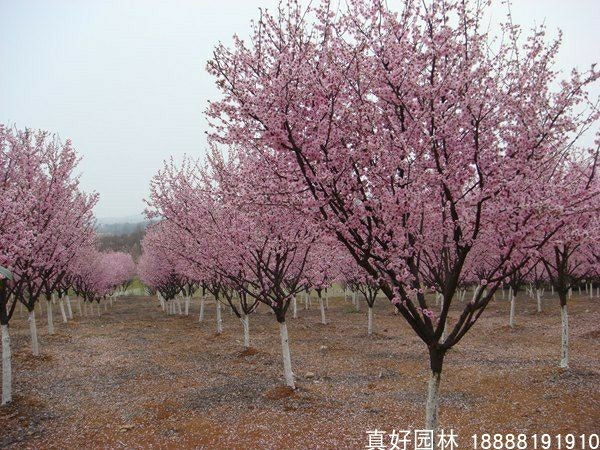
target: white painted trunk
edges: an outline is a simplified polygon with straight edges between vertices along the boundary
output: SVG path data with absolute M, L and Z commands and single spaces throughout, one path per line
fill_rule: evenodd
M 285 322 L 281 323 L 280 321 L 279 325 L 280 329 L 280 335 L 281 341 L 283 362 L 284 372 L 285 385 L 295 390 L 295 386 L 294 379 L 291 364 L 291 358 L 289 344 L 289 339 L 288 335 L 287 326 Z
M 560 368 L 568 368 L 569 364 L 569 332 L 568 317 L 567 304 L 561 307 L 562 328 L 561 351 L 561 355 Z
M 430 378 L 428 386 L 428 393 L 426 405 L 426 424 L 425 429 L 430 430 L 436 431 L 438 423 L 438 409 L 439 399 L 440 373 L 436 373 L 432 372 Z
M 216 304 L 216 318 L 217 334 L 221 334 L 223 330 L 222 325 L 221 308 L 221 304 L 217 299 Z
M 296 296 L 293 296 L 292 298 L 292 302 L 293 318 L 295 319 L 298 317 L 297 312 L 297 301 Z
M 244 335 L 244 348 L 247 349 L 250 347 L 250 342 L 249 321 L 249 316 L 244 314 L 240 319 L 242 323 Z
M 185 315 L 188 316 L 189 314 L 190 297 L 186 297 L 185 300 Z
M 328 291 L 326 291 L 325 296 L 325 307 L 328 311 L 329 307 L 329 296 Z
M 202 322 L 204 319 L 204 313 L 205 301 L 205 297 L 206 296 L 202 295 L 200 301 L 199 321 L 200 322 Z
M 480 287 L 478 286 L 476 286 L 473 292 L 472 301 L 473 302 L 475 302 Z
M 182 315 L 183 314 L 182 311 L 180 300 L 181 299 L 177 298 L 176 301 L 178 312 L 179 315 Z
M 514 327 L 515 319 L 516 300 L 516 296 L 511 293 L 509 293 L 510 299 L 510 308 L 509 323 L 509 327 L 512 328 Z
M 327 323 L 326 320 L 324 304 L 323 300 L 321 296 L 319 296 L 320 307 L 321 315 L 321 323 L 325 325 Z
M 539 289 L 536 289 L 537 308 L 537 312 L 540 313 L 542 312 L 542 305 L 541 294 Z
M 63 323 L 67 323 L 67 316 L 65 311 L 64 302 L 62 298 L 59 301 L 59 303 L 61 314 L 62 315 Z
M 54 334 L 53 316 L 53 312 L 52 303 L 48 300 L 47 307 L 47 312 L 48 330 L 49 334 Z
M 29 322 L 31 339 L 32 353 L 35 357 L 39 355 L 39 347 L 37 333 L 37 329 L 35 316 L 35 312 L 33 309 L 29 314 Z
M 368 308 L 368 335 L 372 335 L 373 331 L 373 309 L 370 305 Z
M 359 311 L 360 311 L 360 296 L 357 296 L 356 301 L 356 310 Z
M 12 401 L 12 377 L 11 356 L 10 339 L 8 325 L 6 324 L 1 325 L 2 345 L 2 405 L 6 405 Z
M 71 303 L 70 298 L 67 294 L 66 298 L 66 302 L 67 308 L 68 318 L 72 320 L 73 318 L 72 306 Z

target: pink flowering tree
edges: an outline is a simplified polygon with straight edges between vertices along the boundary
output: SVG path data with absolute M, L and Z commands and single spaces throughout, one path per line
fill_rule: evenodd
M 62 281 L 78 249 L 92 241 L 94 219 L 91 211 L 97 200 L 97 195 L 86 195 L 79 190 L 79 182 L 74 173 L 79 160 L 69 140 L 63 143 L 46 132 L 10 129 L 0 124 L 0 240 L 2 247 L 0 254 L 0 266 L 6 267 L 12 275 L 12 280 L 5 282 L 0 294 L 0 318 L 3 331 L 3 361 L 6 361 L 3 372 L 3 378 L 6 388 L 3 392 L 4 403 L 10 401 L 11 395 L 10 344 L 7 325 L 15 309 L 16 300 L 21 302 L 28 308 L 33 355 L 39 354 L 34 306 L 42 294 L 48 298 Z M 49 331 L 53 333 L 52 308 L 48 302 Z
M 548 211 L 545 189 L 552 180 L 553 168 L 572 157 L 573 139 L 597 119 L 597 110 L 582 114 L 587 102 L 586 87 L 599 78 L 595 69 L 582 73 L 575 71 L 562 81 L 552 66 L 560 43 L 546 41 L 544 28 L 538 28 L 521 42 L 517 26 L 504 25 L 504 40 L 493 42 L 489 31 L 481 27 L 486 5 L 470 1 L 407 2 L 399 15 L 380 2 L 354 1 L 347 10 L 334 14 L 328 1 L 303 9 L 294 2 L 274 15 L 264 12 L 253 27 L 251 40 L 236 39 L 230 48 L 219 44 L 208 67 L 223 95 L 207 109 L 215 144 L 243 150 L 266 175 L 272 192 L 309 193 L 302 207 L 320 221 L 322 228 L 335 236 L 390 300 L 425 345 L 431 371 L 426 408 L 426 425 L 429 430 L 437 427 L 439 388 L 445 354 L 471 329 L 507 276 L 519 265 L 512 262 L 512 256 L 543 244 L 556 229 L 546 222 Z M 472 251 L 482 245 L 493 248 L 496 263 L 488 265 L 479 282 L 484 286 L 450 324 L 447 317 Z M 442 293 L 444 305 L 438 313 L 430 307 L 426 294 L 434 289 Z M 435 282 L 433 286 L 423 282 L 427 276 Z
M 307 219 L 281 201 L 281 194 L 268 190 L 258 192 L 253 187 L 262 175 L 250 162 L 246 163 L 235 157 L 225 160 L 215 151 L 210 161 L 210 167 L 202 168 L 188 161 L 180 169 L 169 163 L 152 181 L 149 205 L 153 213 L 163 218 L 186 235 L 182 240 L 190 245 L 191 250 L 185 253 L 198 255 L 199 259 L 210 261 L 219 283 L 209 283 L 214 288 L 218 287 L 225 293 L 229 288 L 243 293 L 242 300 L 252 298 L 243 312 L 247 315 L 256 308 L 256 302 L 263 303 L 272 309 L 279 324 L 285 382 L 291 389 L 295 387 L 292 370 L 286 316 L 292 297 L 302 288 L 303 272 L 307 256 L 314 238 Z

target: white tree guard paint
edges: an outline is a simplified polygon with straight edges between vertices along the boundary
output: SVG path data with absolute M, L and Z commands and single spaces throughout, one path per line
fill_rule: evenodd
M 537 310 L 538 314 L 542 312 L 542 306 L 541 293 L 539 289 L 536 289 Z
M 35 315 L 35 310 L 32 310 L 29 314 L 29 319 L 30 332 L 32 349 L 32 353 L 35 357 L 39 355 L 39 346 L 38 342 L 37 329 Z
M 515 319 L 516 299 L 516 295 L 515 295 L 511 292 L 509 292 L 510 300 L 510 306 L 509 327 L 513 328 L 515 323 Z
M 204 319 L 205 298 L 205 295 L 202 295 L 200 301 L 199 321 L 200 322 L 202 322 Z
M 221 304 L 217 299 L 216 304 L 216 318 L 217 334 L 221 334 L 223 330 L 222 324 L 221 309 Z
M 185 315 L 188 316 L 189 314 L 190 297 L 188 295 L 185 299 Z
M 368 308 L 368 315 L 367 313 L 368 319 L 368 335 L 372 335 L 373 331 L 373 309 L 370 305 Z
M 284 372 L 285 385 L 295 390 L 295 386 L 294 379 L 291 364 L 291 357 L 289 345 L 289 340 L 287 328 L 287 325 L 284 321 L 283 323 L 279 322 L 283 361 Z
M 176 303 L 178 311 L 178 314 L 181 315 L 183 314 L 181 306 L 180 299 L 178 298 L 176 298 Z
M 297 312 L 297 300 L 295 294 L 292 298 L 292 303 L 293 319 L 295 319 L 298 317 Z
M 47 307 L 47 312 L 48 330 L 49 334 L 54 334 L 53 316 L 53 312 L 52 303 L 48 300 Z
M 59 303 L 61 314 L 62 315 L 63 323 L 67 323 L 67 316 L 65 310 L 64 304 L 64 300 L 61 298 L 60 297 Z
M 68 318 L 72 320 L 73 318 L 72 306 L 71 303 L 70 298 L 67 294 L 66 299 L 66 304 L 67 308 Z
M 425 428 L 428 430 L 434 430 L 434 435 L 437 428 L 438 422 L 439 387 L 440 385 L 440 373 L 432 372 L 430 378 L 428 386 L 428 393 L 426 405 L 426 424 Z
M 12 376 L 11 357 L 10 338 L 8 326 L 9 325 L 5 324 L 1 325 L 2 345 L 2 400 L 1 404 L 4 405 L 12 401 Z
M 326 320 L 324 304 L 323 299 L 320 295 L 319 297 L 320 308 L 321 316 L 321 323 L 325 325 L 327 323 Z
M 249 321 L 249 316 L 245 314 L 243 314 L 240 320 L 241 320 L 243 328 L 244 336 L 244 348 L 247 349 L 250 347 L 250 342 Z
M 561 349 L 561 355 L 560 368 L 569 368 L 569 332 L 568 317 L 567 304 L 561 307 L 562 330 Z

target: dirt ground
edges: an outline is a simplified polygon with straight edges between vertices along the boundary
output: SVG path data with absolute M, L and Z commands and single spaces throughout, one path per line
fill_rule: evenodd
M 165 316 L 154 297 L 123 297 L 99 317 L 78 317 L 64 325 L 55 311 L 56 335 L 48 336 L 44 319 L 38 321 L 41 357 L 31 357 L 27 321 L 17 310 L 10 329 L 13 349 L 14 403 L 0 409 L 0 448 L 262 448 L 294 449 L 298 448 L 359 449 L 368 445 L 366 430 L 415 430 L 423 427 L 425 397 L 429 372 L 425 347 L 399 316 L 392 315 L 389 303 L 379 299 L 375 309 L 375 335 L 367 338 L 365 307 L 358 314 L 341 298 L 332 299 L 327 315 L 330 323 L 322 326 L 316 301 L 309 311 L 299 308 L 299 319 L 288 319 L 293 368 L 299 389 L 291 394 L 283 388 L 279 335 L 276 319 L 263 308 L 250 319 L 252 351 L 242 353 L 242 326 L 234 316 L 224 313 L 224 334 L 215 335 L 214 304 L 208 303 L 205 322 L 198 324 L 198 299 L 194 299 L 188 316 Z M 440 428 L 457 433 L 459 448 L 472 448 L 471 434 L 477 433 L 599 433 L 600 416 L 600 299 L 574 298 L 570 304 L 571 369 L 559 370 L 560 316 L 557 299 L 544 299 L 544 313 L 536 314 L 534 299 L 519 298 L 516 329 L 507 327 L 509 304 L 501 300 L 494 301 L 476 325 L 446 358 L 441 387 Z

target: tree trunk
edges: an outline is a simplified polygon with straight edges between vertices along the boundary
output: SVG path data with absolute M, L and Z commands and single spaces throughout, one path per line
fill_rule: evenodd
M 81 306 L 82 301 L 79 297 L 77 298 L 78 310 L 81 317 L 83 315 L 82 311 L 82 307 Z
M 48 331 L 50 335 L 54 334 L 53 315 L 52 305 L 51 301 L 48 301 L 47 306 L 47 311 Z
M 243 314 L 241 318 L 242 326 L 243 324 L 244 340 L 244 348 L 247 349 L 250 347 L 250 343 L 249 322 L 249 316 L 245 314 Z
M 183 314 L 181 306 L 180 299 L 178 298 L 177 297 L 176 302 L 179 316 Z
M 444 354 L 438 350 L 429 348 L 431 373 L 428 385 L 428 394 L 426 404 L 426 424 L 425 429 L 433 431 L 435 436 L 438 423 L 439 395 L 439 391 Z
M 319 299 L 321 315 L 321 323 L 325 325 L 327 323 L 326 320 L 324 304 L 322 296 L 319 293 Z
M 537 308 L 537 312 L 540 313 L 542 312 L 542 305 L 541 294 L 539 289 L 536 289 Z
M 293 317 L 293 319 L 296 319 L 298 317 L 297 312 L 297 300 L 295 294 L 292 298 Z
M 221 309 L 221 305 L 219 301 L 217 299 L 216 304 L 216 318 L 217 334 L 221 334 L 223 330 L 222 325 Z
M 2 344 L 2 405 L 6 405 L 12 401 L 12 378 L 11 355 L 10 340 L 8 324 L 1 324 Z
M 561 355 L 560 368 L 569 368 L 569 335 L 568 316 L 567 305 L 565 304 L 561 306 L 562 329 L 561 350 Z
M 185 298 L 185 315 L 188 316 L 189 314 L 190 297 L 189 296 Z
M 39 355 L 39 349 L 37 333 L 37 329 L 35 315 L 35 311 L 33 310 L 29 312 L 29 320 L 31 340 L 32 349 L 32 353 L 35 357 Z
M 516 295 L 509 291 L 510 301 L 510 307 L 509 326 L 510 328 L 514 328 L 514 323 L 516 304 Z
M 373 331 L 373 308 L 370 306 L 368 306 L 368 335 L 372 335 Z
M 61 298 L 60 297 L 59 303 L 61 314 L 62 315 L 63 323 L 67 323 L 67 316 L 65 310 L 64 304 L 64 300 Z
M 73 318 L 72 306 L 71 303 L 70 298 L 67 294 L 66 298 L 66 302 L 68 315 L 68 318 L 72 320 Z
M 325 292 L 325 307 L 328 311 L 329 307 L 329 294 L 327 289 Z
M 295 390 L 295 386 L 293 374 L 291 366 L 291 359 L 287 326 L 285 322 L 279 322 L 282 351 L 285 385 Z
M 204 313 L 205 301 L 205 297 L 203 294 L 200 299 L 200 305 L 199 318 L 199 322 L 202 322 L 204 319 Z

